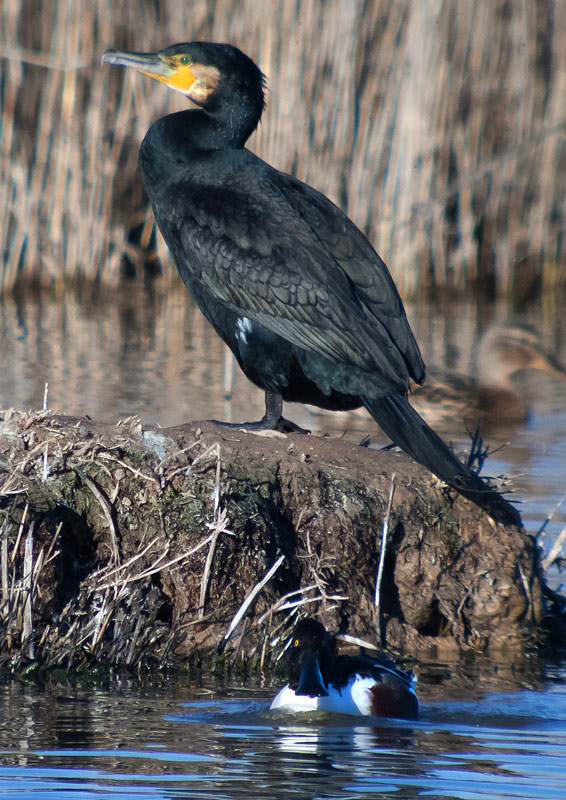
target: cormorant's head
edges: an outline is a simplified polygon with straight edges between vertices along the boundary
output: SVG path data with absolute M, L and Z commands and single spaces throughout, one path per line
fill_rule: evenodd
M 164 83 L 170 88 L 180 92 L 208 112 L 213 114 L 226 103 L 242 103 L 257 111 L 258 122 L 264 105 L 264 79 L 262 73 L 253 61 L 237 48 L 227 44 L 192 42 L 172 45 L 156 53 L 140 53 L 109 50 L 101 57 L 104 63 L 131 67 Z

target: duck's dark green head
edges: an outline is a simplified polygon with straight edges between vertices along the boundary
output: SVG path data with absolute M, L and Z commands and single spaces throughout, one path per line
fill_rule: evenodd
M 311 618 L 304 618 L 296 624 L 291 640 L 287 655 L 287 668 L 289 684 L 296 694 L 314 697 L 328 696 L 328 673 L 332 659 L 332 653 L 328 633 L 321 623 Z

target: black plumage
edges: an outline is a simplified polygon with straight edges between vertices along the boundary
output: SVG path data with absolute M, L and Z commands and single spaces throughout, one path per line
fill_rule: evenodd
M 415 720 L 419 713 L 419 702 L 414 688 L 416 680 L 412 673 L 400 670 L 385 654 L 334 655 L 330 637 L 323 625 L 316 619 L 306 617 L 297 621 L 287 647 L 286 662 L 288 683 L 274 699 L 271 706 L 273 710 L 311 711 L 323 710 L 354 714 L 369 714 Z M 314 703 L 305 702 L 300 698 L 314 698 Z
M 258 125 L 264 105 L 263 76 L 254 62 L 234 47 L 225 44 L 193 43 L 172 46 L 154 55 L 108 51 L 103 61 L 134 67 L 186 95 L 201 108 L 169 115 L 153 123 L 140 147 L 140 165 L 154 213 L 183 281 L 218 334 L 227 343 L 247 377 L 266 392 L 266 414 L 259 424 L 269 428 L 279 424 L 283 400 L 313 404 L 333 411 L 364 406 L 394 442 L 452 487 L 502 521 L 520 523 L 518 511 L 460 462 L 411 407 L 407 395 L 411 379 L 421 384 L 425 377 L 424 365 L 398 293 L 386 266 L 360 230 L 327 197 L 291 176 L 274 169 L 245 148 L 246 141 Z

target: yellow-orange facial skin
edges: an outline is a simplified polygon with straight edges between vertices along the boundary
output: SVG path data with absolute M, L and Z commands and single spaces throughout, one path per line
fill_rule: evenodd
M 182 55 L 170 56 L 163 60 L 168 72 L 162 75 L 155 72 L 140 70 L 144 74 L 166 84 L 170 88 L 180 92 L 198 104 L 203 104 L 215 90 L 220 80 L 220 71 L 214 67 L 191 62 L 189 55 Z
M 196 79 L 191 70 L 192 65 L 188 56 L 174 56 L 162 60 L 167 71 L 165 74 L 160 74 L 154 71 L 139 70 L 143 74 L 164 83 L 169 87 L 185 94 L 187 94 L 194 83 Z

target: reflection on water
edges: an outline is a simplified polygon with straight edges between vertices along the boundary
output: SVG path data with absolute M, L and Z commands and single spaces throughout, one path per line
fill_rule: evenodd
M 0 379 L 0 405 L 22 409 L 42 407 L 45 381 L 49 383 L 49 406 L 61 412 L 111 421 L 137 413 L 146 422 L 155 422 L 165 426 L 201 417 L 213 411 L 222 418 L 224 411 L 223 382 L 224 347 L 188 298 L 185 289 L 166 295 L 144 291 L 136 285 L 118 290 L 114 296 L 78 298 L 68 295 L 61 301 L 44 297 L 19 302 L 0 300 L 0 361 L 2 368 Z
M 561 800 L 566 796 L 566 667 L 547 668 L 527 660 L 496 670 L 486 661 L 454 670 L 448 665 L 420 665 L 419 690 L 424 715 L 414 724 L 333 717 L 291 717 L 268 712 L 273 690 L 193 685 L 188 680 L 132 683 L 117 680 L 108 690 L 57 684 L 40 689 L 15 682 L 0 686 L 0 797 L 48 798 L 59 792 L 67 797 L 242 798 L 445 798 L 492 800 L 498 797 Z M 0 302 L 0 407 L 41 408 L 45 381 L 49 382 L 49 405 L 63 412 L 113 421 L 132 414 L 166 426 L 197 418 L 251 419 L 263 414 L 263 395 L 234 370 L 231 402 L 225 399 L 225 349 L 182 290 L 165 296 L 133 287 L 114 296 Z M 488 461 L 488 472 L 513 474 L 528 530 L 534 533 L 566 491 L 566 407 L 563 384 L 533 374 L 522 378 L 522 389 L 532 410 L 531 424 L 517 429 L 508 443 L 492 438 L 495 445 L 506 445 Z M 428 363 L 473 375 L 475 341 L 488 324 L 508 320 L 506 309 L 490 309 L 481 316 L 474 306 L 452 304 L 451 308 L 409 307 L 410 317 Z M 368 431 L 381 444 L 376 427 L 364 419 L 314 416 L 298 405 L 286 413 L 303 426 L 341 436 L 347 423 L 349 436 L 358 440 Z M 566 364 L 566 324 L 562 313 L 542 315 L 535 309 L 520 317 L 539 329 L 548 347 Z M 566 508 L 561 508 L 547 528 L 546 541 L 550 544 L 566 523 Z M 555 569 L 548 574 L 553 585 L 560 584 L 561 575 Z M 466 445 L 464 431 L 455 446 Z
M 541 689 L 489 694 L 479 700 L 463 692 L 459 701 L 427 700 L 428 686 L 422 685 L 423 716 L 416 724 L 328 715 L 285 715 L 268 711 L 273 688 L 197 686 L 182 678 L 161 683 L 119 682 L 105 690 L 59 684 L 41 689 L 13 683 L 0 687 L 0 797 L 52 797 L 55 791 L 75 798 L 95 795 L 108 797 L 275 798 L 448 797 L 493 800 L 497 797 L 562 799 L 566 794 L 566 668 L 548 669 Z
M 135 283 L 98 296 L 92 294 L 0 300 L 0 407 L 42 408 L 45 382 L 49 382 L 49 406 L 64 413 L 114 421 L 137 413 L 144 423 L 158 423 L 164 427 L 196 419 L 212 418 L 236 421 L 261 418 L 264 410 L 262 392 L 251 385 L 236 367 L 230 370 L 225 347 L 207 324 L 183 287 L 171 292 L 161 292 L 157 284 L 144 288 Z M 512 475 L 527 529 L 534 535 L 566 492 L 566 384 L 534 371 L 517 377 L 523 397 L 532 410 L 531 421 L 499 438 L 495 431 L 488 436 L 492 449 L 501 449 L 488 460 L 485 473 Z M 509 322 L 529 323 L 539 330 L 546 348 L 566 365 L 566 315 L 561 308 L 552 306 L 542 313 L 538 305 L 517 315 L 502 306 L 478 309 L 476 303 L 452 302 L 437 308 L 423 303 L 406 307 L 427 364 L 470 375 L 476 374 L 476 341 L 490 324 Z M 285 415 L 307 429 L 360 440 L 368 432 L 377 447 L 386 442 L 373 422 L 366 417 L 353 415 L 315 415 L 302 405 L 286 406 Z M 561 508 L 547 527 L 542 542 L 547 552 L 566 523 L 566 507 Z M 453 427 L 443 433 L 460 451 L 469 447 L 467 432 Z M 560 585 L 562 576 L 553 567 L 548 575 L 552 587 Z M 233 375 L 230 399 L 226 399 L 227 379 Z
M 156 422 L 164 427 L 213 414 L 220 418 L 231 416 L 235 420 L 263 411 L 263 395 L 234 368 L 231 401 L 226 402 L 226 348 L 203 318 L 183 286 L 164 293 L 155 286 L 144 288 L 135 283 L 123 285 L 112 293 L 66 294 L 60 298 L 44 295 L 20 299 L 0 298 L 0 407 L 42 408 L 45 381 L 49 383 L 49 406 L 62 412 L 111 421 L 121 416 L 139 414 L 144 423 Z M 492 307 L 479 311 L 476 305 L 459 302 L 436 308 L 427 304 L 407 305 L 407 311 L 427 364 L 468 375 L 476 374 L 477 339 L 494 322 L 506 322 L 511 316 L 507 310 Z M 522 393 L 536 414 L 565 410 L 563 384 L 535 371 L 522 379 Z M 543 315 L 537 307 L 511 319 L 515 322 L 529 323 L 539 329 L 545 347 L 566 364 L 566 321 L 560 312 Z M 344 418 L 340 415 L 318 419 L 298 404 L 288 413 L 310 423 L 312 429 L 344 432 Z M 346 418 L 349 428 L 357 426 L 356 435 L 368 426 L 367 419 Z

